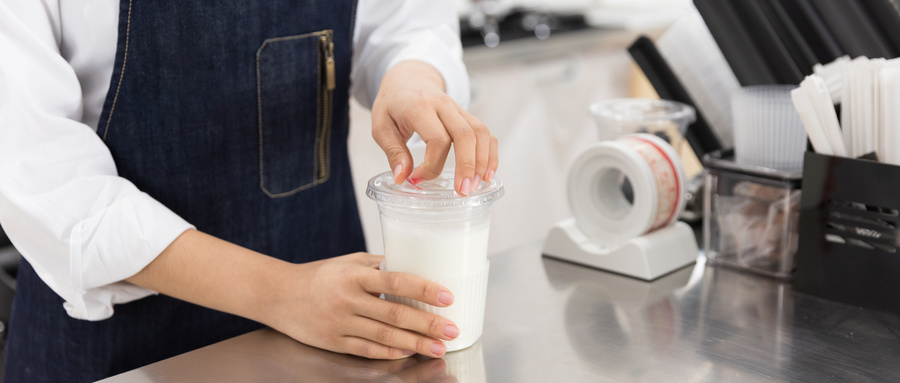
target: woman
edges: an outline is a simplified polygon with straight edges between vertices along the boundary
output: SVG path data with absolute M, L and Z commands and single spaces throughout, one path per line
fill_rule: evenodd
M 460 330 L 447 319 L 378 299 L 380 293 L 403 295 L 439 306 L 452 304 L 452 291 L 410 275 L 377 271 L 381 257 L 365 254 L 347 160 L 348 100 L 351 90 L 364 105 L 372 104 L 373 136 L 385 152 L 396 181 L 432 179 L 440 172 L 452 143 L 456 158 L 456 190 L 464 195 L 482 180 L 492 178 L 497 166 L 497 143 L 483 124 L 463 110 L 468 93 L 453 2 L 318 0 L 239 1 L 19 0 L 0 3 L 0 175 L 0 222 L 26 260 L 20 267 L 7 347 L 6 381 L 94 381 L 267 325 L 315 347 L 373 358 L 397 359 L 417 353 L 438 357 L 446 351 L 441 341 L 455 338 Z M 415 168 L 405 143 L 415 131 L 427 142 L 425 161 Z

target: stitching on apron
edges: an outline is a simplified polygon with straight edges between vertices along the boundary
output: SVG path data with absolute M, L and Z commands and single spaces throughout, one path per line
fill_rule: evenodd
M 260 154 L 259 160 L 260 180 L 260 188 L 269 198 L 277 198 L 289 196 L 318 185 L 322 183 L 322 181 L 315 179 L 311 182 L 289 191 L 278 193 L 273 193 L 265 187 L 264 178 L 264 163 L 263 134 L 262 112 L 261 89 L 260 56 L 264 48 L 270 43 L 300 39 L 309 37 L 325 35 L 329 33 L 329 29 L 315 32 L 299 35 L 267 39 L 263 42 L 256 54 L 257 89 L 259 146 Z M 317 83 L 317 97 L 321 102 L 321 78 Z M 315 174 L 318 158 L 314 158 L 313 171 Z M 321 53 L 317 48 L 317 62 L 321 62 Z M 317 115 L 317 126 L 321 124 Z
M 130 34 L 131 13 L 133 0 L 129 0 L 126 30 L 126 36 L 123 61 L 120 76 L 116 88 L 116 92 L 112 103 L 103 136 L 103 140 L 105 141 L 110 127 L 111 120 L 113 116 L 119 93 L 124 76 L 127 63 L 128 49 Z

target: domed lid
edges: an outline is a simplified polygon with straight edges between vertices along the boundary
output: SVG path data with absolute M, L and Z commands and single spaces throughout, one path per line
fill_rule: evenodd
M 688 105 L 673 101 L 632 98 L 626 98 L 600 102 L 590 105 L 590 111 L 595 117 L 608 124 L 625 124 L 630 125 L 634 124 L 655 126 L 673 123 L 679 126 L 679 130 L 683 133 L 687 126 L 695 121 L 696 117 L 694 109 Z
M 408 179 L 399 185 L 394 182 L 393 174 L 389 172 L 382 173 L 369 180 L 366 195 L 377 202 L 413 208 L 443 208 L 470 207 L 488 205 L 503 196 L 505 192 L 501 181 L 496 178 L 489 182 L 482 182 L 467 196 L 461 196 L 456 193 L 454 187 L 454 169 L 444 169 L 440 176 L 435 179 L 421 182 L 417 185 L 413 185 Z

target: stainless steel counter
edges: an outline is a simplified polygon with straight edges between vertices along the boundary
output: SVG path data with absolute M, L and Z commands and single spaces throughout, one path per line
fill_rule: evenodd
M 245 382 L 250 381 L 371 382 L 575 382 L 622 381 L 757 382 L 900 381 L 900 317 L 795 294 L 790 284 L 724 268 L 705 266 L 702 256 L 696 267 L 684 269 L 649 283 L 542 257 L 539 244 L 492 256 L 484 335 L 473 348 L 449 354 L 442 359 L 415 358 L 399 361 L 376 361 L 332 353 L 307 346 L 271 330 L 260 330 L 104 380 L 108 382 Z

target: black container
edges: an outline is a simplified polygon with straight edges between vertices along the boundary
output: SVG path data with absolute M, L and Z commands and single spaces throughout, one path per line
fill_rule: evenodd
M 809 152 L 805 154 L 803 190 L 799 226 L 800 241 L 796 261 L 795 290 L 828 299 L 877 310 L 900 314 L 900 254 L 897 249 L 900 205 L 900 167 L 867 160 L 828 156 Z

